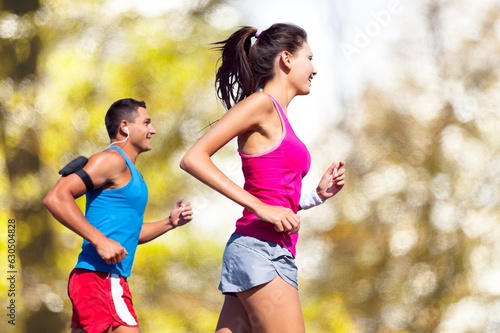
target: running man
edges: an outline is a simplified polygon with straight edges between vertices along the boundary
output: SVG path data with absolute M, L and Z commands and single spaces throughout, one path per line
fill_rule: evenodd
M 151 139 L 156 131 L 147 112 L 145 103 L 128 98 L 115 101 L 106 113 L 105 124 L 111 143 L 106 149 L 93 155 L 78 165 L 78 159 L 59 172 L 63 175 L 42 201 L 56 220 L 83 238 L 82 248 L 75 267 L 69 277 L 68 292 L 73 308 L 71 327 L 71 333 L 101 333 L 105 332 L 124 333 L 139 333 L 140 330 L 127 280 L 131 273 L 137 246 L 150 241 L 192 220 L 192 207 L 181 198 L 175 202 L 169 216 L 159 222 L 143 223 L 144 212 L 148 199 L 148 190 L 145 182 L 135 165 L 138 155 L 151 149 Z M 86 211 L 84 215 L 74 200 L 86 194 Z

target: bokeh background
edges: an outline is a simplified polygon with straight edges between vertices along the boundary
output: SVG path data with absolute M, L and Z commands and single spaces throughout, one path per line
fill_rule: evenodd
M 301 299 L 308 333 L 352 333 L 489 333 L 500 332 L 500 207 L 500 2 L 496 0 L 389 0 L 233 1 L 215 0 L 165 1 L 143 0 L 0 0 L 0 310 L 0 332 L 67 333 L 71 309 L 66 294 L 67 277 L 74 264 L 82 240 L 56 222 L 41 204 L 45 194 L 58 178 L 57 171 L 73 157 L 93 154 L 109 145 L 102 118 L 110 103 L 125 96 L 145 100 L 157 131 L 151 152 L 140 156 L 137 165 L 149 184 L 150 200 L 146 214 L 148 222 L 166 217 L 175 199 L 181 195 L 195 206 L 195 221 L 139 248 L 130 283 L 143 332 L 213 332 L 223 298 L 217 289 L 222 251 L 242 208 L 189 177 L 177 167 L 181 156 L 224 111 L 214 93 L 214 78 L 218 56 L 209 43 L 224 39 L 242 24 L 264 29 L 276 22 L 293 22 L 307 29 L 318 75 L 314 78 L 311 95 L 297 97 L 288 108 L 292 125 L 311 150 L 314 165 L 303 183 L 312 189 L 331 161 L 346 160 L 347 184 L 339 195 L 321 206 L 301 213 L 302 226 L 297 259 Z M 16 326 L 8 324 L 8 219 L 16 219 Z M 243 183 L 234 141 L 213 157 L 220 168 L 238 183 Z

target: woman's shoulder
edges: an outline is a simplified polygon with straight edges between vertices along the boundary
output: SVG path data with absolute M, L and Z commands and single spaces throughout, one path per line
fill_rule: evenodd
M 220 123 L 230 123 L 229 127 L 237 128 L 240 133 L 242 132 L 260 127 L 269 122 L 271 116 L 272 118 L 276 111 L 272 100 L 270 96 L 261 92 L 256 92 L 241 101 L 229 110 L 225 116 L 221 119 Z
M 255 101 L 260 101 L 258 102 L 266 103 L 267 102 L 272 104 L 273 100 L 272 96 L 267 93 L 260 91 L 256 92 L 255 92 L 248 97 L 247 99 L 251 99 Z
M 238 107 L 243 108 L 250 109 L 254 112 L 262 113 L 273 112 L 274 110 L 274 104 L 273 100 L 271 96 L 263 92 L 255 92 L 237 104 Z

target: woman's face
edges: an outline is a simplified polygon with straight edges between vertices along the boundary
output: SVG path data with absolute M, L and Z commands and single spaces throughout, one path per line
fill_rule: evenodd
M 307 95 L 310 91 L 311 83 L 312 79 L 317 73 L 312 63 L 312 59 L 313 55 L 308 43 L 304 42 L 301 48 L 297 51 L 291 56 L 290 64 L 291 64 L 289 75 L 292 84 L 296 89 L 296 95 Z

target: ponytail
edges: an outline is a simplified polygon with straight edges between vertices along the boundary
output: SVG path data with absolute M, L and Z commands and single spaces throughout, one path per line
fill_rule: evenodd
M 307 40 L 307 33 L 301 28 L 293 24 L 279 23 L 273 25 L 268 29 L 261 32 L 255 28 L 247 26 L 241 28 L 232 34 L 228 39 L 214 43 L 222 53 L 220 60 L 221 64 L 217 71 L 215 83 L 217 95 L 227 110 L 259 89 L 274 77 L 274 64 L 277 56 L 285 50 L 293 54 L 302 47 L 303 42 Z M 252 37 L 256 37 L 256 42 L 252 45 Z
M 227 110 L 243 99 L 253 93 L 254 89 L 254 80 L 248 56 L 251 46 L 251 38 L 255 36 L 257 29 L 246 26 L 235 32 L 226 40 L 214 43 L 222 53 L 220 60 L 221 64 L 217 72 L 215 80 L 217 95 Z

